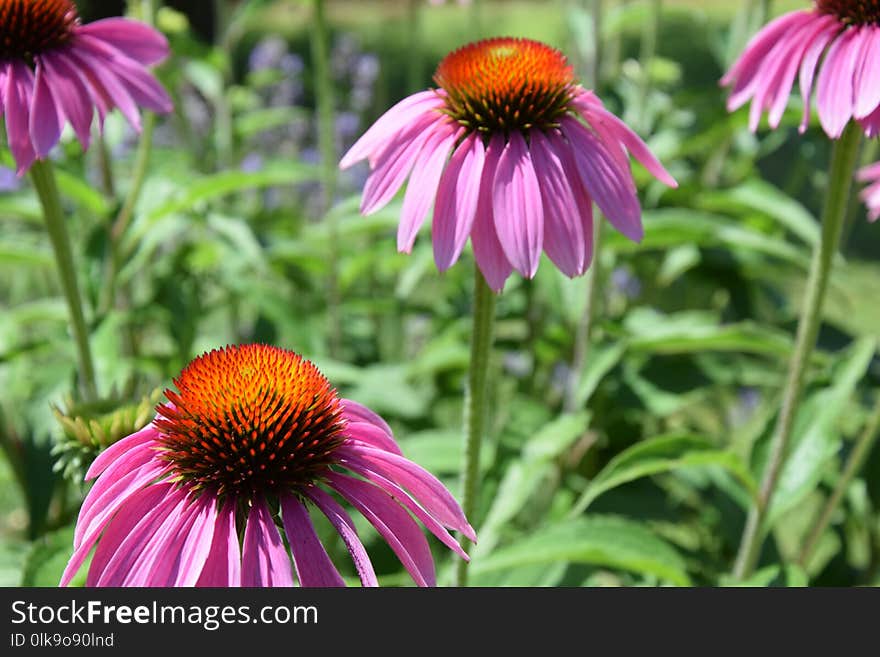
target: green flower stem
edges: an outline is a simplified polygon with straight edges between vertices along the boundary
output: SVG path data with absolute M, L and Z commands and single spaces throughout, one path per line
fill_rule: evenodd
M 323 210 L 327 216 L 329 236 L 329 267 L 327 301 L 329 325 L 329 352 L 332 357 L 337 357 L 341 348 L 342 338 L 338 274 L 339 268 L 339 259 L 338 218 L 332 213 L 327 212 L 332 206 L 337 184 L 337 157 L 335 147 L 334 89 L 329 64 L 328 29 L 324 0 L 314 0 L 314 18 L 311 31 L 311 46 L 314 70 L 317 110 L 319 150 L 321 157 L 321 179 L 323 191 Z
M 588 7 L 592 20 L 592 36 L 593 44 L 591 58 L 586 75 L 585 83 L 592 89 L 598 89 L 601 75 L 602 56 L 602 23 L 603 13 L 602 0 L 588 0 Z
M 469 521 L 474 525 L 478 498 L 480 451 L 485 433 L 488 393 L 487 380 L 492 348 L 496 296 L 489 287 L 479 269 L 475 266 L 474 294 L 470 363 L 464 406 L 465 454 L 462 475 L 462 508 Z M 455 586 L 467 586 L 468 572 L 468 563 L 459 559 L 456 565 Z M 466 551 L 471 544 L 466 538 L 460 536 L 462 546 Z
M 83 312 L 83 307 L 77 282 L 73 256 L 65 219 L 51 162 L 38 160 L 31 167 L 30 176 L 42 206 L 44 218 L 54 253 L 63 292 L 67 302 L 72 330 L 77 350 L 80 376 L 84 399 L 90 401 L 97 398 L 97 390 L 95 372 L 89 342 L 89 335 Z
M 822 309 L 832 263 L 837 251 L 851 190 L 861 139 L 861 130 L 856 123 L 850 122 L 840 139 L 834 143 L 825 208 L 823 213 L 821 238 L 815 247 L 799 321 L 795 345 L 790 364 L 780 412 L 756 503 L 748 515 L 734 569 L 734 575 L 741 580 L 752 573 L 758 559 L 766 530 L 763 525 L 768 508 L 787 454 L 797 408 L 805 383 L 805 372 L 816 341 L 822 316 Z
M 113 172 L 110 162 L 111 158 L 107 144 L 103 134 L 98 134 L 96 138 L 97 146 L 96 150 L 101 174 L 101 180 L 102 190 L 105 196 L 109 199 L 115 199 L 116 195 L 116 189 Z
M 110 244 L 110 253 L 105 272 L 99 303 L 99 313 L 103 315 L 110 311 L 114 305 L 120 265 L 123 258 L 122 249 L 122 240 L 131 222 L 136 205 L 142 191 L 149 165 L 150 157 L 152 152 L 153 134 L 156 118 L 153 113 L 146 113 L 143 122 L 143 128 L 138 147 L 131 185 L 123 205 L 111 227 L 109 238 Z
M 563 407 L 566 412 L 573 412 L 577 410 L 577 392 L 580 375 L 585 366 L 589 352 L 593 322 L 597 304 L 599 270 L 601 266 L 600 260 L 602 240 L 603 218 L 596 212 L 594 218 L 593 255 L 593 261 L 586 275 L 587 279 L 587 286 L 586 299 L 583 313 L 575 331 L 571 369 L 565 391 Z
M 803 567 L 807 567 L 819 540 L 824 533 L 840 501 L 847 490 L 854 476 L 858 473 L 871 450 L 880 432 L 880 396 L 878 394 L 874 409 L 862 433 L 848 458 L 844 471 L 837 483 L 820 516 L 804 544 L 797 562 Z

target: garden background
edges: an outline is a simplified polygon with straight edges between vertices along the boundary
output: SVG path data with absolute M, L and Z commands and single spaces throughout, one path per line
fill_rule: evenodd
M 560 47 L 609 107 L 638 131 L 681 184 L 666 190 L 635 163 L 647 237 L 638 245 L 607 229 L 593 274 L 570 281 L 547 262 L 532 281 L 512 276 L 498 302 L 488 443 L 484 451 L 471 580 L 473 585 L 712 585 L 733 583 L 731 568 L 775 420 L 826 185 L 830 145 L 816 125 L 799 136 L 800 100 L 793 99 L 780 130 L 749 133 L 746 110 L 728 115 L 718 79 L 765 17 L 809 4 L 805 2 L 604 1 L 597 31 L 591 1 L 494 1 L 471 5 L 338 0 L 326 3 L 326 40 L 316 33 L 312 3 L 289 0 L 167 2 L 155 19 L 171 43 L 172 55 L 156 72 L 175 100 L 175 114 L 156 120 L 149 153 L 116 112 L 108 118 L 105 137 L 84 154 L 72 138 L 53 151 L 75 251 L 103 401 L 88 406 L 74 402 L 76 355 L 39 205 L 27 178 L 16 179 L 6 148 L 0 176 L 0 436 L 0 585 L 55 585 L 70 554 L 73 523 L 84 493 L 83 465 L 103 445 L 149 422 L 164 387 L 197 354 L 228 343 L 264 342 L 295 350 L 315 362 L 344 396 L 368 405 L 389 420 L 406 456 L 439 476 L 456 494 L 462 455 L 462 393 L 469 360 L 472 257 L 439 276 L 425 230 L 411 255 L 397 254 L 394 239 L 401 199 L 367 219 L 357 212 L 366 165 L 337 173 L 337 160 L 370 123 L 399 98 L 430 85 L 434 66 L 449 51 L 481 36 L 526 36 Z M 751 585 L 880 585 L 880 452 L 874 450 L 848 485 L 825 530 L 810 537 L 857 441 L 876 432 L 880 391 L 880 259 L 880 233 L 853 201 L 788 459 L 767 516 L 771 531 Z M 411 584 L 388 546 L 357 517 L 382 586 Z M 320 65 L 325 61 L 333 99 L 332 133 L 319 138 Z M 324 541 L 347 580 L 357 581 L 341 542 Z M 113 11 L 111 2 L 78 2 L 85 21 Z M 450 582 L 452 559 L 436 543 L 440 584 Z M 136 205 L 124 202 L 143 162 L 149 163 Z M 878 160 L 875 140 L 863 146 L 862 162 Z M 149 3 L 130 2 L 129 13 L 138 18 Z M 594 317 L 588 341 L 582 329 L 588 313 Z

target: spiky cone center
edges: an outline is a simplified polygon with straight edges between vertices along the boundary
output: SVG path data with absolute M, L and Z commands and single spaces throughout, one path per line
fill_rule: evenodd
M 265 345 L 242 345 L 212 351 L 193 360 L 174 381 L 178 391 L 166 390 L 165 394 L 172 405 L 160 405 L 155 423 L 160 432 L 161 456 L 172 464 L 173 471 L 179 479 L 198 489 L 208 489 L 218 495 L 233 494 L 242 499 L 287 491 L 315 482 L 334 460 L 333 452 L 344 441 L 342 410 L 336 391 L 314 365 L 294 352 Z
M 483 40 L 465 46 L 452 52 L 441 61 L 433 77 L 437 85 L 446 92 L 446 112 L 467 130 L 490 134 L 500 133 L 508 134 L 516 129 L 525 133 L 534 128 L 548 129 L 557 125 L 561 117 L 568 112 L 576 83 L 573 68 L 561 52 L 545 44 L 527 39 L 502 37 Z
M 0 60 L 16 59 L 30 61 L 33 56 L 58 47 L 66 43 L 79 23 L 79 17 L 75 4 L 69 0 L 0 0 Z
M 880 26 L 880 0 L 817 0 L 816 5 L 820 12 L 836 16 L 841 22 L 854 25 L 867 25 L 871 24 Z

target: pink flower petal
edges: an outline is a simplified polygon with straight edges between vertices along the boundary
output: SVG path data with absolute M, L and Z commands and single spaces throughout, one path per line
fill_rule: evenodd
M 761 73 L 764 59 L 776 45 L 780 37 L 792 28 L 796 28 L 808 21 L 815 19 L 815 12 L 808 10 L 787 13 L 772 21 L 758 32 L 746 46 L 743 53 L 721 80 L 722 86 L 734 85 L 727 103 L 728 110 L 733 111 L 747 102 L 753 95 Z
M 137 563 L 143 552 L 157 531 L 175 510 L 182 506 L 186 498 L 186 491 L 162 484 L 147 489 L 157 488 L 162 494 L 153 507 L 146 512 L 136 513 L 134 505 L 126 509 L 127 513 L 119 513 L 110 523 L 98 544 L 86 581 L 87 586 L 122 586 L 125 579 Z
M 282 518 L 300 585 L 304 587 L 345 587 L 345 582 L 332 562 L 316 533 L 306 508 L 297 498 L 291 495 L 282 495 L 281 500 Z
M 602 142 L 577 120 L 570 118 L 562 120 L 562 132 L 571 144 L 577 166 L 585 189 L 615 228 L 631 240 L 638 242 L 643 238 L 644 230 L 641 221 L 641 210 L 630 171 L 622 169 Z
M 407 253 L 411 252 L 416 236 L 424 221 L 435 199 L 442 174 L 449 154 L 460 133 L 450 121 L 445 130 L 440 127 L 433 132 L 426 142 L 412 170 L 404 198 L 397 238 L 397 247 L 399 252 Z
M 519 131 L 514 131 L 500 156 L 495 174 L 493 193 L 494 221 L 500 243 L 508 260 L 519 273 L 528 278 L 532 278 L 537 270 L 543 245 L 544 218 L 540 188 L 528 147 Z
M 54 52 L 49 52 L 38 57 L 41 63 L 49 85 L 58 97 L 59 105 L 63 107 L 64 112 L 85 151 L 89 148 L 91 135 L 91 125 L 94 112 L 94 107 L 87 89 L 76 71 L 72 70 L 63 57 Z
M 29 128 L 31 139 L 37 158 L 42 159 L 48 156 L 49 151 L 57 144 L 61 136 L 64 120 L 64 113 L 56 103 L 46 77 L 44 66 L 37 60 L 35 75 L 34 89 L 29 120 Z
M 216 518 L 212 544 L 198 580 L 195 586 L 202 587 L 237 587 L 241 585 L 241 555 L 236 525 L 236 499 L 227 499 Z
M 370 423 L 378 427 L 390 436 L 394 435 L 391 428 L 383 418 L 373 411 L 365 406 L 355 401 L 348 399 L 340 399 L 343 410 L 343 417 L 350 421 L 357 421 Z
M 343 539 L 353 560 L 363 587 L 378 587 L 378 582 L 374 570 L 368 555 L 359 538 L 354 524 L 350 517 L 340 505 L 329 494 L 314 486 L 307 488 L 305 493 L 325 515 Z
M 113 553 L 109 549 L 113 545 L 118 546 L 137 524 L 163 504 L 163 500 L 172 492 L 172 486 L 168 484 L 158 484 L 138 490 L 126 500 L 125 512 L 114 518 L 110 527 L 102 539 L 101 543 L 109 543 L 104 551 L 108 559 Z M 59 587 L 68 585 L 84 562 L 94 545 L 94 541 L 97 537 L 97 531 L 92 540 L 83 542 L 74 552 L 70 559 L 60 580 Z M 96 576 L 100 576 L 103 570 L 101 563 L 95 563 L 94 558 L 90 570 L 95 572 Z
M 205 493 L 194 502 L 192 511 L 193 521 L 185 537 L 168 585 L 176 587 L 188 587 L 195 586 L 200 577 L 212 548 L 215 528 L 217 521 L 217 501 L 212 494 Z
M 396 454 L 402 454 L 400 448 L 390 435 L 375 425 L 363 422 L 355 422 L 349 421 L 346 426 L 346 434 L 349 439 Z
M 355 456 L 346 458 L 346 465 L 354 472 L 364 477 L 381 488 L 417 517 L 425 526 L 433 534 L 443 543 L 468 562 L 469 558 L 459 544 L 436 518 L 426 511 L 409 493 L 389 479 L 380 474 L 365 461 Z
M 880 107 L 880 25 L 867 25 L 862 27 L 857 38 L 861 43 L 860 63 L 857 67 L 854 85 L 854 116 L 859 119 L 865 118 Z
M 85 477 L 87 481 L 96 477 L 102 473 L 109 465 L 118 459 L 124 452 L 155 440 L 159 435 L 158 429 L 151 423 L 142 429 L 114 443 L 98 455 L 98 456 L 89 468 Z
M 480 182 L 485 156 L 482 137 L 471 135 L 461 142 L 452 157 L 440 181 L 435 204 L 432 232 L 435 262 L 439 271 L 444 272 L 456 262 L 471 232 L 478 201 Z
M 585 104 L 581 104 L 582 114 L 589 124 L 601 126 L 609 137 L 611 142 L 619 142 L 658 180 L 669 187 L 677 188 L 678 184 L 639 136 L 625 123 L 612 113 L 604 109 L 598 99 Z
M 504 148 L 504 138 L 496 134 L 491 140 L 487 149 L 481 179 L 479 200 L 472 230 L 471 239 L 475 260 L 487 283 L 493 291 L 500 292 L 513 269 L 504 252 L 496 231 L 493 201 L 494 180 L 498 161 Z
M 799 83 L 804 106 L 804 113 L 799 130 L 803 134 L 809 125 L 811 96 L 815 73 L 820 58 L 828 45 L 844 27 L 835 20 L 830 22 L 828 26 L 817 35 L 804 53 L 799 75 Z
M 368 158 L 382 150 L 392 137 L 412 124 L 421 120 L 425 113 L 434 111 L 444 106 L 443 97 L 433 90 L 428 90 L 411 95 L 397 103 L 384 114 L 359 138 L 342 159 L 339 165 L 341 169 L 345 169 L 364 159 Z
M 436 580 L 433 561 L 427 541 L 415 521 L 390 497 L 380 489 L 373 485 L 338 473 L 329 473 L 326 482 L 356 507 L 361 514 L 373 525 L 390 546 L 418 586 L 436 586 Z
M 30 167 L 36 158 L 36 154 L 32 145 L 29 128 L 30 120 L 30 110 L 32 99 L 33 75 L 27 65 L 19 61 L 13 61 L 7 69 L 4 101 L 6 121 L 7 139 L 9 146 L 17 165 L 17 172 L 19 176 L 23 175 Z
M 856 38 L 859 30 L 849 29 L 832 44 L 827 53 L 818 78 L 817 99 L 817 106 L 820 122 L 827 135 L 833 139 L 839 138 L 853 115 L 853 82 L 861 43 Z
M 386 205 L 395 195 L 409 174 L 423 146 L 434 130 L 444 130 L 445 123 L 442 116 L 429 113 L 421 116 L 399 134 L 377 158 L 374 169 L 366 181 L 361 204 L 361 214 L 368 215 L 377 211 Z
M 288 587 L 293 585 L 293 576 L 290 559 L 285 548 L 271 514 L 264 499 L 260 498 L 255 500 L 247 520 L 244 539 L 241 574 L 242 586 L 249 587 Z
M 143 65 L 151 65 L 163 61 L 169 54 L 169 46 L 167 40 L 162 33 L 143 23 L 119 17 L 113 17 L 92 22 L 78 27 L 75 32 L 80 35 L 88 35 L 105 42 Z
M 86 79 L 100 113 L 113 107 L 117 107 L 135 131 L 140 132 L 141 128 L 140 114 L 137 106 L 126 86 L 116 75 L 108 65 L 107 59 L 97 56 L 85 49 L 69 46 L 64 54 L 76 64 L 81 76 Z
M 541 131 L 532 131 L 530 149 L 540 186 L 544 211 L 545 225 L 544 251 L 566 276 L 573 277 L 582 274 L 585 269 L 585 242 L 573 192 L 560 154 L 554 148 L 559 143 L 551 143 Z
M 353 456 L 368 464 L 370 468 L 409 491 L 418 503 L 445 526 L 460 531 L 472 541 L 476 541 L 476 535 L 457 502 L 443 484 L 433 475 L 417 464 L 403 457 L 369 447 L 353 445 L 345 445 L 338 450 L 339 458 L 344 459 Z

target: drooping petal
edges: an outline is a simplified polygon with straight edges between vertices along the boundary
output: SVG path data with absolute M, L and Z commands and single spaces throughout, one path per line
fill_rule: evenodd
M 561 154 L 557 153 L 541 131 L 535 131 L 531 137 L 530 149 L 540 185 L 544 211 L 545 225 L 544 251 L 566 276 L 572 277 L 582 274 L 585 267 L 584 238 L 572 189 L 566 172 L 563 166 Z
M 763 60 L 766 56 L 776 45 L 781 35 L 790 29 L 812 19 L 814 15 L 812 11 L 804 10 L 785 14 L 769 23 L 753 37 L 744 49 L 743 53 L 721 80 L 722 86 L 734 85 L 727 102 L 728 111 L 733 111 L 747 102 L 752 96 L 761 73 Z
M 846 31 L 832 44 L 827 53 L 818 77 L 817 100 L 817 108 L 821 125 L 827 134 L 833 139 L 840 137 L 846 125 L 853 116 L 853 81 L 857 64 L 857 57 L 860 51 L 860 43 L 856 38 L 859 30 L 851 29 Z
M 861 119 L 869 115 L 880 107 L 880 25 L 864 25 L 861 29 L 857 38 L 861 43 L 861 50 L 854 83 L 854 115 L 857 119 Z
M 393 434 L 391 428 L 382 417 L 367 407 L 351 399 L 343 398 L 340 401 L 343 411 L 343 417 L 350 421 L 360 421 L 372 424 L 380 428 L 390 436 Z
M 108 66 L 106 60 L 86 50 L 79 48 L 69 47 L 66 51 L 66 56 L 75 63 L 83 79 L 87 81 L 100 115 L 113 107 L 117 107 L 136 132 L 141 132 L 141 122 L 140 115 L 137 105 L 126 87 Z
M 64 112 L 84 150 L 88 150 L 91 136 L 91 125 L 94 112 L 94 107 L 87 89 L 80 78 L 79 74 L 70 68 L 63 56 L 59 56 L 57 52 L 49 52 L 40 56 L 40 60 L 45 69 L 45 74 L 50 85 L 58 93 L 60 104 L 64 107 Z
M 326 482 L 357 508 L 360 513 L 373 525 L 390 546 L 418 586 L 434 586 L 436 582 L 433 560 L 427 541 L 415 521 L 390 497 L 380 489 L 373 485 L 338 473 L 329 473 Z
M 29 120 L 29 130 L 34 150 L 37 158 L 42 159 L 46 157 L 51 149 L 58 143 L 61 135 L 65 116 L 57 104 L 45 74 L 45 69 L 41 62 L 37 59 L 34 87 Z
M 493 203 L 494 181 L 497 164 L 504 147 L 504 138 L 496 134 L 490 141 L 486 153 L 481 181 L 479 198 L 471 238 L 476 263 L 490 288 L 496 292 L 500 292 L 513 269 L 504 252 L 496 231 Z
M 493 197 L 494 220 L 498 238 L 508 260 L 519 273 L 531 279 L 537 271 L 543 246 L 544 219 L 540 187 L 527 144 L 519 131 L 514 131 L 499 158 L 494 180 Z
M 78 27 L 76 31 L 80 35 L 88 35 L 105 42 L 143 65 L 150 65 L 158 63 L 165 59 L 169 53 L 168 41 L 163 34 L 146 24 L 121 17 L 112 17 L 95 21 Z
M 642 240 L 644 230 L 641 221 L 641 210 L 630 171 L 623 170 L 601 141 L 577 120 L 567 118 L 562 121 L 562 132 L 571 144 L 581 180 L 586 190 L 615 228 L 627 237 L 637 242 Z
M 354 523 L 344 509 L 328 494 L 314 486 L 306 488 L 305 493 L 325 515 L 342 538 L 345 543 L 354 563 L 363 587 L 378 587 L 378 581 L 369 557 L 359 538 Z
M 176 523 L 180 519 L 174 517 L 174 509 L 181 509 L 186 499 L 186 491 L 159 484 L 165 492 L 154 508 L 143 514 L 125 513 L 118 513 L 108 526 L 98 544 L 86 581 L 87 586 L 122 586 L 125 579 L 159 529 L 170 517 Z
M 411 252 L 416 236 L 435 200 L 442 173 L 448 157 L 460 133 L 451 122 L 446 126 L 439 126 L 427 140 L 412 170 L 404 197 L 397 237 L 397 247 L 399 252 L 407 253 Z
M 619 142 L 656 178 L 665 185 L 674 188 L 678 188 L 678 183 L 665 168 L 640 137 L 620 119 L 600 106 L 591 104 L 586 106 L 582 112 L 587 122 L 593 125 L 597 124 L 605 129 L 611 141 Z
M 376 425 L 364 422 L 355 422 L 349 421 L 346 426 L 346 434 L 349 439 L 397 454 L 402 454 L 400 448 L 391 436 Z
M 367 462 L 355 456 L 346 458 L 346 464 L 350 470 L 364 477 L 381 488 L 411 512 L 433 534 L 443 543 L 464 559 L 469 561 L 469 557 L 464 551 L 459 544 L 439 521 L 421 506 L 408 492 L 386 477 L 381 474 Z
M 433 475 L 417 464 L 403 457 L 369 447 L 353 445 L 344 445 L 337 450 L 343 460 L 352 456 L 365 462 L 375 471 L 409 491 L 419 504 L 446 526 L 460 531 L 472 541 L 476 540 L 476 535 L 457 502 L 443 484 Z
M 212 543 L 196 585 L 200 587 L 236 587 L 241 585 L 241 554 L 236 525 L 236 501 L 233 497 L 227 500 L 216 517 Z
M 440 181 L 435 205 L 432 232 L 435 262 L 440 273 L 445 271 L 456 262 L 471 232 L 478 201 L 480 182 L 485 156 L 482 138 L 476 135 L 471 135 L 461 142 L 452 157 Z
M 403 99 L 386 112 L 359 138 L 342 159 L 339 165 L 341 169 L 345 169 L 383 149 L 392 137 L 412 124 L 418 122 L 426 112 L 432 112 L 442 107 L 444 103 L 442 96 L 432 89 L 414 94 Z
M 5 103 L 7 139 L 9 146 L 17 165 L 17 172 L 19 176 L 23 175 L 35 160 L 36 156 L 31 140 L 29 127 L 30 121 L 30 108 L 32 99 L 33 75 L 27 65 L 19 61 L 14 61 L 7 69 L 5 92 Z
M 300 585 L 304 587 L 344 587 L 345 583 L 317 536 L 306 508 L 297 498 L 291 495 L 282 495 L 281 500 L 282 518 Z
M 114 443 L 99 454 L 87 471 L 85 478 L 87 481 L 96 477 L 102 473 L 109 465 L 117 460 L 124 452 L 155 440 L 159 435 L 158 429 L 151 423 L 142 429 Z
M 74 547 L 78 546 L 85 536 L 92 532 L 112 514 L 115 508 L 124 503 L 129 495 L 158 478 L 168 470 L 169 464 L 156 459 L 148 446 L 143 446 L 138 450 L 132 450 L 126 453 L 108 471 L 108 476 L 101 477 L 90 490 L 80 510 L 74 537 Z
M 156 484 L 139 490 L 126 499 L 125 513 L 114 519 L 110 529 L 105 533 L 102 542 L 114 542 L 118 545 L 127 536 L 137 523 L 161 506 L 163 502 L 172 490 L 171 484 Z M 94 545 L 97 536 L 97 532 L 91 540 L 85 541 L 75 550 L 69 561 L 61 578 L 59 585 L 64 586 L 68 585 L 84 562 Z M 90 570 L 95 570 L 97 575 L 101 574 L 100 563 L 96 564 L 93 560 Z
M 811 95 L 818 63 L 827 46 L 841 31 L 842 27 L 837 21 L 831 21 L 828 26 L 817 35 L 804 53 L 799 74 L 799 84 L 804 105 L 803 117 L 799 129 L 801 133 L 805 132 L 808 126 L 810 117 Z
M 361 204 L 361 214 L 368 215 L 377 211 L 386 205 L 394 196 L 403 184 L 410 172 L 424 144 L 435 129 L 444 129 L 445 122 L 441 115 L 423 114 L 410 126 L 402 131 L 377 158 L 374 169 L 366 181 Z
M 176 587 L 188 587 L 195 586 L 200 577 L 212 547 L 215 529 L 217 522 L 217 500 L 210 494 L 203 494 L 193 505 L 193 521 L 186 535 L 168 585 Z
M 288 587 L 293 585 L 293 576 L 291 562 L 265 500 L 259 498 L 254 501 L 246 523 L 242 557 L 241 582 L 244 587 Z

